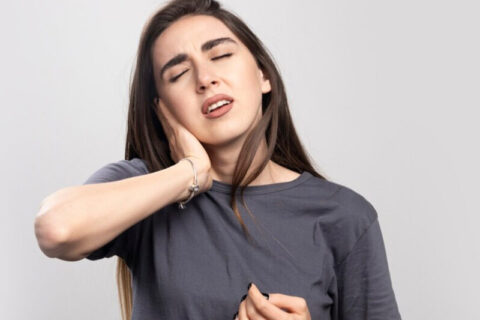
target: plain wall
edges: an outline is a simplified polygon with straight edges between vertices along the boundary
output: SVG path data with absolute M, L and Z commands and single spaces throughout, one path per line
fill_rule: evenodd
M 269 49 L 278 65 L 286 87 L 294 122 L 303 142 L 319 168 L 332 180 L 352 188 L 367 198 L 377 210 L 386 246 L 392 281 L 403 319 L 480 319 L 478 286 L 480 265 L 479 204 L 475 200 L 479 192 L 479 129 L 480 85 L 479 4 L 475 1 L 277 1 L 236 0 L 221 2 L 243 18 Z M 2 157 L 0 246 L 4 257 L 1 265 L 0 307 L 2 319 L 120 319 L 115 276 L 116 258 L 93 261 L 69 262 L 46 257 L 39 249 L 33 227 L 41 200 L 58 189 L 83 183 L 90 174 L 107 163 L 123 159 L 129 82 L 141 30 L 146 20 L 163 2 L 149 1 L 30 1 L 0 2 L 0 80 Z

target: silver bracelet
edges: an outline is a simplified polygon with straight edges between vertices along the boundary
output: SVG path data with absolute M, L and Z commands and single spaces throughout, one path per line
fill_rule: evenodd
M 179 161 L 179 162 L 182 160 L 187 160 L 191 163 L 194 173 L 194 184 L 191 185 L 188 190 L 190 191 L 190 194 L 188 198 L 184 201 L 182 201 L 178 202 L 179 207 L 180 209 L 184 209 L 186 207 L 185 204 L 193 198 L 196 192 L 197 193 L 199 191 L 199 187 L 198 183 L 196 170 L 194 164 L 191 160 L 187 158 L 184 158 Z

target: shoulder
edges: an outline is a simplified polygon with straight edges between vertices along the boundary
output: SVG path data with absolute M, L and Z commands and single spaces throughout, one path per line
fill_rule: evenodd
M 377 219 L 377 212 L 375 208 L 371 202 L 362 194 L 358 191 L 344 185 L 337 184 L 339 187 L 338 192 L 335 193 L 333 200 L 337 202 L 342 210 L 341 211 L 344 216 L 348 218 L 356 220 L 357 222 L 366 227 L 367 227 Z
M 139 158 L 131 158 L 133 159 L 126 160 L 124 159 L 113 162 L 108 163 L 99 168 L 92 174 L 88 178 L 83 184 L 106 182 L 120 180 L 135 176 L 142 175 L 148 173 L 147 165 L 146 165 L 145 161 Z
M 315 235 L 315 241 L 320 244 L 327 244 L 332 250 L 336 261 L 338 261 L 347 254 L 366 231 L 376 222 L 378 217 L 376 209 L 366 197 L 358 191 L 344 185 L 314 177 L 308 183 L 315 184 L 320 187 L 317 192 L 322 195 L 317 199 L 315 205 L 319 208 L 316 210 Z
M 344 219 L 360 220 L 369 225 L 371 223 L 377 218 L 377 213 L 371 202 L 362 194 L 356 190 L 345 185 L 324 179 L 312 175 L 304 184 L 304 191 L 311 195 L 313 199 L 327 205 L 336 212 L 337 218 Z

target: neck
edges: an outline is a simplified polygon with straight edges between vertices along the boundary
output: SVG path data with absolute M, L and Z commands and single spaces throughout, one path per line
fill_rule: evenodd
M 204 145 L 205 148 L 210 158 L 211 164 L 211 173 L 212 179 L 229 184 L 232 184 L 233 173 L 239 157 L 240 151 L 243 141 L 240 141 L 235 143 L 230 143 L 227 145 Z M 274 162 L 270 160 L 260 174 L 248 185 L 259 185 L 275 183 L 274 177 L 274 170 L 275 166 Z M 267 144 L 265 138 L 259 146 L 255 155 L 252 163 L 247 172 L 247 176 L 249 175 L 259 166 L 267 151 Z

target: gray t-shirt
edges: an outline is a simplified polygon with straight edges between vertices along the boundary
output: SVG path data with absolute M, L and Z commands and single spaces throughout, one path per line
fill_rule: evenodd
M 312 320 L 401 319 L 391 282 L 385 248 L 376 210 L 363 196 L 345 186 L 318 178 L 305 171 L 297 178 L 288 182 L 247 187 L 244 194 L 245 202 L 255 218 L 257 225 L 239 201 L 238 208 L 247 227 L 255 242 L 249 242 L 244 236 L 241 226 L 229 204 L 229 184 L 214 180 L 211 189 L 194 197 L 183 211 L 174 203 L 159 210 L 127 229 L 107 244 L 91 253 L 86 259 L 95 260 L 116 255 L 125 260 L 133 276 L 133 320 L 231 319 L 238 310 L 241 298 L 247 291 L 248 283 L 253 282 L 262 292 L 283 294 L 302 297 L 306 300 Z M 85 184 L 114 181 L 149 173 L 143 160 L 135 158 L 110 163 L 96 171 L 86 180 Z

